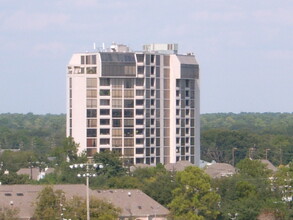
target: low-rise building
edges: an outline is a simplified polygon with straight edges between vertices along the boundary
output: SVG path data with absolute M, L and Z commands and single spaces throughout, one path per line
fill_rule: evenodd
M 117 189 L 115 190 L 90 190 L 90 196 L 109 202 L 122 210 L 121 216 L 118 219 L 128 219 L 130 218 L 138 220 L 165 220 L 170 211 L 139 190 L 127 190 Z M 35 207 L 39 193 L 45 186 L 43 185 L 22 185 L 0 185 L 0 212 L 8 208 L 14 208 L 18 210 L 19 219 L 26 220 L 31 220 L 35 210 Z M 61 190 L 64 192 L 66 199 L 71 199 L 75 196 L 86 198 L 86 186 L 81 184 L 70 184 L 66 185 L 53 185 L 54 190 Z

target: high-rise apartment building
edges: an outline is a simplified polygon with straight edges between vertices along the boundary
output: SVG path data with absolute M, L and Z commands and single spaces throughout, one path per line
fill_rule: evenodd
M 127 46 L 114 44 L 107 50 L 73 54 L 68 66 L 67 101 L 67 136 L 72 136 L 76 142 L 80 144 L 79 152 L 86 151 L 89 157 L 98 152 L 106 150 L 118 151 L 122 157 L 127 158 L 134 164 L 141 163 L 152 164 L 163 163 L 174 163 L 180 160 L 186 160 L 198 165 L 200 158 L 200 111 L 199 66 L 193 54 L 179 55 L 177 44 L 153 44 L 144 46 L 143 51 L 131 52 Z

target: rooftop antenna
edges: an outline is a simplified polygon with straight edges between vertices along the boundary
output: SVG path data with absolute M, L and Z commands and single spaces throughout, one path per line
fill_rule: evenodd
M 93 46 L 94 51 L 96 51 L 96 43 L 94 41 Z
M 102 50 L 105 51 L 105 43 L 102 43 Z

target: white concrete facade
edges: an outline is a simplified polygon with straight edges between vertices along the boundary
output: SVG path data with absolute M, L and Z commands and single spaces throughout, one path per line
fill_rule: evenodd
M 69 62 L 67 76 L 67 136 L 72 136 L 76 142 L 80 144 L 79 152 L 86 151 L 89 157 L 95 153 L 106 150 L 118 151 L 123 158 L 128 158 L 130 162 L 134 164 L 143 163 L 147 164 L 168 163 L 174 163 L 181 160 L 186 160 L 198 166 L 200 158 L 200 129 L 199 66 L 193 54 L 181 55 L 177 54 L 178 45 L 174 44 L 159 45 L 154 44 L 143 47 L 148 51 L 131 52 L 123 45 L 111 46 L 112 50 L 99 52 L 83 53 L 74 54 Z M 119 51 L 120 47 L 124 51 Z

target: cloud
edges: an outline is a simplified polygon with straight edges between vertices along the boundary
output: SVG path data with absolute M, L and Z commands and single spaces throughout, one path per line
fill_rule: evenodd
M 61 26 L 65 24 L 69 20 L 69 16 L 64 14 L 60 14 L 38 13 L 30 13 L 23 11 L 18 11 L 10 15 L 3 16 L 3 20 L 1 26 L 5 29 L 11 30 L 11 29 L 20 31 L 24 30 L 25 31 L 43 30 L 50 27 Z

